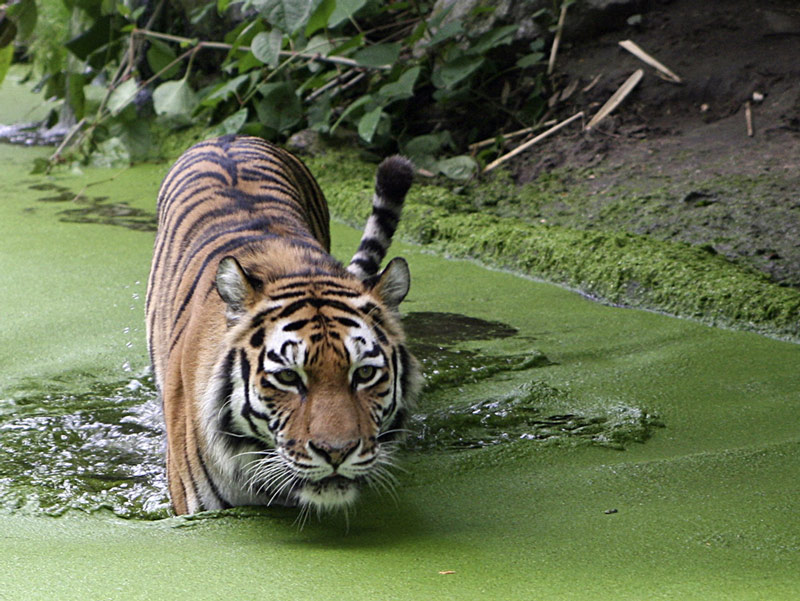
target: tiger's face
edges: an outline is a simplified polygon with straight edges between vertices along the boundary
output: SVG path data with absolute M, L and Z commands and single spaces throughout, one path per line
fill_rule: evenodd
M 231 349 L 219 373 L 217 391 L 205 415 L 212 416 L 214 438 L 223 443 L 228 464 L 258 500 L 292 502 L 327 510 L 354 502 L 360 483 L 382 488 L 394 477 L 386 470 L 391 464 L 390 448 L 400 433 L 404 418 L 418 390 L 418 366 L 406 349 L 396 311 L 399 291 L 406 295 L 401 281 L 408 271 L 392 264 L 372 286 L 353 279 L 324 277 L 310 281 L 279 280 L 263 290 L 245 290 L 255 298 L 249 308 L 247 299 L 225 298 L 230 289 L 218 279 L 218 287 L 229 308 Z

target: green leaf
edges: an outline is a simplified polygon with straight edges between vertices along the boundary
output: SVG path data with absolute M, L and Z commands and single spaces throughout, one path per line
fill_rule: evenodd
M 330 18 L 333 13 L 337 3 L 337 0 L 322 0 L 322 1 L 313 13 L 309 19 L 305 31 L 305 36 L 309 37 L 319 30 L 324 28 L 328 25 Z
M 159 73 L 169 65 L 176 59 L 176 54 L 169 45 L 159 40 L 150 40 L 150 46 L 147 52 L 146 57 L 149 66 L 154 73 Z M 169 79 L 175 76 L 180 66 L 176 64 L 159 75 L 164 79 Z
M 451 3 L 441 3 L 445 5 L 445 7 L 437 12 L 435 8 L 432 12 L 430 19 L 428 22 L 428 26 L 429 30 L 434 30 L 439 29 L 440 25 L 455 7 L 457 2 L 453 2 Z
M 9 44 L 9 45 L 1 49 L 0 50 L 0 82 L 1 84 L 5 77 L 12 60 L 14 52 L 14 48 L 13 44 Z
M 304 25 L 308 22 L 315 4 L 315 0 L 257 0 L 254 4 L 262 16 L 272 25 L 287 34 L 291 35 L 295 33 Z
M 367 0 L 337 0 L 336 5 L 328 21 L 328 27 L 333 28 L 350 19 L 365 5 L 367 4 Z
M 425 22 L 420 22 L 415 28 L 410 35 L 403 40 L 404 44 L 408 47 L 414 46 L 417 42 L 423 38 L 427 30 L 427 26 Z
M 243 108 L 228 117 L 213 129 L 214 135 L 238 134 L 246 122 L 248 117 L 248 112 L 247 108 Z
M 309 128 L 322 133 L 327 133 L 331 130 L 329 125 L 332 113 L 330 98 L 327 94 L 317 98 L 307 111 L 307 116 Z
M 378 107 L 368 112 L 359 120 L 358 127 L 358 132 L 360 137 L 367 143 L 371 143 L 378 126 L 381 116 L 383 112 L 381 107 Z
M 90 28 L 65 43 L 66 48 L 76 56 L 82 60 L 86 60 L 92 53 L 116 39 L 121 35 L 111 24 L 114 19 L 113 15 L 108 15 L 96 19 Z
M 363 66 L 374 67 L 380 67 L 392 64 L 396 62 L 399 56 L 401 48 L 400 44 L 396 43 L 387 43 L 369 46 L 357 52 L 353 55 L 353 59 Z
M 474 159 L 466 155 L 462 155 L 438 161 L 436 166 L 440 172 L 449 178 L 462 181 L 471 178 L 477 170 L 477 164 Z
M 216 9 L 215 3 L 207 3 L 199 4 L 193 9 L 189 11 L 190 24 L 196 25 L 202 22 L 208 21 L 210 12 Z
M 152 158 L 156 151 L 150 126 L 146 120 L 140 119 L 133 119 L 124 121 L 115 121 L 109 129 L 111 135 L 120 139 L 123 143 L 129 155 L 130 160 L 135 161 L 142 161 Z
M 231 95 L 237 93 L 242 84 L 251 78 L 251 74 L 247 73 L 224 82 L 212 92 L 203 98 L 202 103 L 204 105 L 215 105 L 218 101 L 227 99 Z
M 403 152 L 416 162 L 425 157 L 431 157 L 436 155 L 445 147 L 453 147 L 454 143 L 451 135 L 449 131 L 436 132 L 438 133 L 424 135 L 413 138 L 406 143 L 403 148 Z
M 524 56 L 517 60 L 516 65 L 522 69 L 534 66 L 540 63 L 545 57 L 544 53 L 540 52 L 534 52 Z
M 462 22 L 457 20 L 450 22 L 439 28 L 428 43 L 429 46 L 433 46 L 453 37 L 464 32 Z
M 405 71 L 396 82 L 389 83 L 385 85 L 378 91 L 378 95 L 386 100 L 387 103 L 402 99 L 413 97 L 414 86 L 422 68 L 417 66 Z
M 467 51 L 471 55 L 483 55 L 489 50 L 500 45 L 509 44 L 513 39 L 513 34 L 518 30 L 518 25 L 508 25 L 494 28 L 479 37 L 475 44 L 471 45 Z
M 106 90 L 103 86 L 95 84 L 85 84 L 82 93 L 84 100 L 84 113 L 86 114 L 97 111 L 106 94 Z
M 48 172 L 50 168 L 50 164 L 48 160 L 44 158 L 35 158 L 33 162 L 33 166 L 30 172 L 31 175 L 43 174 Z
M 117 115 L 134 100 L 138 92 L 138 84 L 134 78 L 130 78 L 115 88 L 111 94 L 107 103 L 107 107 L 112 115 Z
M 0 19 L 0 48 L 4 48 L 12 44 L 17 34 L 17 26 L 9 19 Z
M 180 80 L 164 82 L 153 91 L 153 103 L 156 114 L 167 119 L 174 125 L 185 125 L 191 123 L 191 114 L 200 102 L 185 78 Z
M 319 54 L 323 56 L 329 55 L 333 47 L 329 39 L 325 35 L 322 34 L 311 37 L 304 47 L 297 45 L 297 50 L 307 53 L 314 54 Z
M 353 36 L 341 45 L 334 48 L 330 54 L 338 56 L 347 56 L 350 50 L 363 46 L 364 42 L 364 34 L 360 33 L 360 34 Z
M 485 58 L 478 56 L 462 56 L 443 65 L 435 71 L 432 79 L 435 87 L 452 89 L 455 85 L 471 75 L 475 71 L 483 64 Z
M 301 121 L 303 114 L 303 107 L 291 84 L 287 82 L 269 83 L 260 85 L 258 90 L 261 97 L 255 104 L 258 117 L 262 124 L 279 132 L 285 132 Z
M 361 97 L 349 105 L 343 112 L 331 128 L 332 133 L 341 123 L 347 117 L 356 110 L 362 107 L 373 100 L 371 95 L 366 95 Z
M 87 76 L 83 74 L 73 73 L 68 73 L 66 77 L 66 91 L 65 100 L 72 110 L 76 119 L 80 121 L 86 114 L 86 101 L 84 93 L 84 89 L 86 82 Z
M 91 154 L 90 161 L 91 166 L 103 168 L 121 168 L 129 166 L 131 161 L 130 153 L 124 142 L 119 137 L 113 137 L 106 140 L 97 146 L 96 151 Z
M 35 0 L 22 0 L 18 2 L 10 2 L 6 4 L 6 15 L 15 23 L 19 37 L 23 40 L 27 40 L 32 34 L 35 27 L 38 16 L 38 12 Z
M 277 28 L 269 32 L 259 32 L 253 39 L 250 45 L 251 50 L 254 56 L 259 60 L 272 68 L 277 67 L 279 60 L 279 54 L 281 49 L 283 38 L 283 34 Z

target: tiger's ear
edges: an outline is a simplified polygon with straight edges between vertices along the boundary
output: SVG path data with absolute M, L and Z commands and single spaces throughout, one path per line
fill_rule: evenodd
M 409 292 L 410 284 L 410 272 L 406 260 L 400 257 L 396 257 L 390 261 L 384 269 L 379 275 L 372 278 L 373 282 L 371 287 L 374 294 L 389 308 L 396 311 L 399 305 Z
M 219 264 L 216 276 L 216 287 L 221 297 L 227 305 L 226 313 L 229 325 L 235 322 L 255 301 L 256 291 L 261 288 L 261 282 L 249 275 L 234 257 L 229 256 L 222 259 Z

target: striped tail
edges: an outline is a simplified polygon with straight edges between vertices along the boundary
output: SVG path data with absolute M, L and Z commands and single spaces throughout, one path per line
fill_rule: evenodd
M 384 160 L 379 166 L 377 171 L 372 213 L 367 222 L 358 249 L 347 268 L 348 272 L 363 280 L 377 273 L 390 245 L 399 220 L 404 200 L 413 180 L 413 165 L 409 160 L 399 155 L 395 155 Z

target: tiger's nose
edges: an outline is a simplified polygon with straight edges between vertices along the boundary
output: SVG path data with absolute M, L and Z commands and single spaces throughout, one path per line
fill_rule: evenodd
M 320 441 L 308 441 L 308 445 L 309 449 L 321 457 L 334 468 L 338 467 L 360 446 L 360 440 L 352 440 L 341 443 L 332 443 Z

